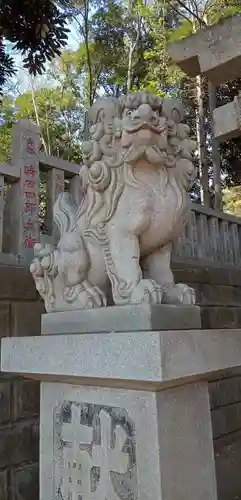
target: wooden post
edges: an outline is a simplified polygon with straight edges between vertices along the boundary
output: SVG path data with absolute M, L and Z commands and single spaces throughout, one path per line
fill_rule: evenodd
M 20 168 L 20 179 L 9 188 L 7 194 L 5 208 L 5 251 L 11 253 L 27 260 L 32 258 L 34 245 L 39 239 L 39 167 L 38 154 L 40 146 L 40 128 L 29 120 L 24 119 L 13 125 L 12 161 L 12 165 Z

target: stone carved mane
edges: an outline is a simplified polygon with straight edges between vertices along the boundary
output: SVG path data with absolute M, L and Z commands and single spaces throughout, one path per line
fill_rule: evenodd
M 59 195 L 54 208 L 54 220 L 59 230 L 60 238 L 56 246 L 36 244 L 35 249 L 35 258 L 30 267 L 38 290 L 44 300 L 47 311 L 56 311 L 106 306 L 108 289 L 111 284 L 113 302 L 118 305 L 146 302 L 152 303 L 191 304 L 195 302 L 194 291 L 185 285 L 174 283 L 170 265 L 171 244 L 180 236 L 190 212 L 188 191 L 197 175 L 192 160 L 196 142 L 189 139 L 189 126 L 183 123 L 183 110 L 181 102 L 176 99 L 162 99 L 152 94 L 139 92 L 116 99 L 98 99 L 89 112 L 90 126 L 90 139 L 83 144 L 83 165 L 80 170 L 80 181 L 85 194 L 80 207 L 74 207 L 67 193 Z

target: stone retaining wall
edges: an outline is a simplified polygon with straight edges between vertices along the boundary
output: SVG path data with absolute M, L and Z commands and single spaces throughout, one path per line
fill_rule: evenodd
M 38 500 L 38 452 L 39 383 L 1 374 L 0 382 L 0 500 Z M 219 500 L 241 500 L 241 371 L 230 377 L 210 383 L 210 398 L 211 402 Z M 188 263 L 173 264 L 176 281 L 189 283 L 196 289 L 198 302 L 202 307 L 202 320 L 203 328 L 241 328 L 241 270 L 202 267 L 198 261 L 195 265 Z M 40 333 L 40 316 L 44 308 L 37 295 L 29 270 L 19 267 L 1 265 L 0 270 L 0 337 L 6 336 L 33 335 Z
M 216 466 L 218 493 L 218 500 L 237 500 L 241 499 L 241 402 L 241 374 L 210 383 L 210 400 L 212 411 L 212 420 Z
M 176 282 L 183 282 L 188 284 L 196 290 L 197 302 L 201 306 L 202 326 L 204 329 L 227 328 L 241 328 L 241 270 L 233 268 L 203 267 L 199 261 L 194 264 L 187 263 L 173 264 L 174 273 Z
M 38 441 L 39 389 L 39 383 L 1 374 L 0 379 L 0 500 L 38 500 L 38 459 L 39 449 Z M 12 266 L 0 266 L 0 337 L 8 336 L 31 335 L 40 333 L 40 315 L 44 309 L 36 293 L 32 278 L 26 269 Z
M 241 500 L 241 494 L 241 378 L 241 370 L 237 370 L 233 376 L 214 381 L 209 384 L 210 392 L 210 401 L 212 412 L 212 420 L 216 466 L 218 495 L 218 500 Z M 194 265 L 182 263 L 173 265 L 176 281 L 188 283 L 195 288 L 197 295 L 197 301 L 201 306 L 202 327 L 206 329 L 213 328 L 241 328 L 241 271 L 233 268 L 228 269 L 213 267 L 204 267 L 198 262 Z

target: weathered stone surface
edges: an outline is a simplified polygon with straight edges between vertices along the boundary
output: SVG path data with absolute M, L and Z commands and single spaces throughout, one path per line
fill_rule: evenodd
M 40 394 L 40 390 L 39 383 L 34 381 L 28 380 L 18 380 L 13 383 L 13 418 L 16 420 L 20 418 L 28 418 L 35 415 L 39 414 Z
M 31 378 L 40 379 L 47 377 L 73 383 L 73 377 L 88 383 L 90 379 L 98 380 L 101 385 L 118 385 L 135 388 L 144 387 L 158 389 L 164 383 L 177 386 L 187 379 L 192 380 L 197 380 L 198 374 L 206 375 L 206 379 L 213 379 L 214 373 L 218 371 L 222 374 L 228 370 L 240 367 L 241 351 L 241 336 L 239 330 L 223 330 L 188 330 L 125 332 L 50 335 L 43 335 L 35 337 L 12 338 L 2 339 L 1 360 L 2 372 L 11 372 Z
M 0 499 L 3 500 L 8 500 L 8 480 L 7 471 L 1 471 L 0 474 Z
M 202 73 L 211 81 L 217 85 L 236 78 L 241 75 L 241 53 L 240 16 L 236 15 L 213 26 L 201 29 L 195 34 L 178 42 L 169 45 L 168 50 L 170 56 L 179 66 L 184 72 L 190 76 L 196 76 Z
M 14 266 L 0 265 L 1 286 L 0 289 L 0 299 L 23 300 L 27 300 L 36 299 L 37 295 L 32 277 L 27 267 Z
M 33 464 L 18 468 L 11 470 L 11 500 L 37 500 L 39 497 L 39 479 L 38 464 Z
M 38 383 L 26 380 L 16 380 L 16 376 L 1 373 L 0 384 L 0 500 L 38 500 L 38 494 L 37 462 L 38 458 L 38 421 L 37 417 L 39 406 L 39 390 Z M 28 269 L 15 265 L 0 265 L 0 337 L 33 333 L 33 329 L 40 332 L 40 314 L 44 309 L 37 296 L 33 280 Z
M 201 327 L 200 309 L 195 306 L 183 306 L 153 305 L 143 304 L 141 305 L 132 305 L 119 307 L 115 306 L 104 308 L 100 310 L 96 309 L 44 314 L 42 318 L 41 334 L 61 334 L 107 332 L 113 332 L 159 330 L 164 330 L 197 329 Z
M 55 202 L 57 198 L 64 190 L 64 170 L 57 169 L 52 167 L 47 173 L 47 205 L 46 220 L 45 222 L 47 229 L 49 235 L 53 235 L 56 229 L 53 222 L 53 218 L 54 210 L 53 212 Z M 80 179 L 79 182 L 80 185 Z
M 0 305 L 0 337 L 10 336 L 10 303 L 6 302 L 1 302 Z
M 34 244 L 39 240 L 39 223 L 38 219 L 39 199 L 39 159 L 38 154 L 41 142 L 40 136 L 41 134 L 40 127 L 27 119 L 22 119 L 13 125 L 12 136 L 12 164 L 17 165 L 20 169 L 20 179 L 16 182 L 7 190 L 4 210 L 5 220 L 4 251 L 16 255 L 20 255 L 28 260 L 32 258 Z
M 65 171 L 66 177 L 71 178 L 73 177 L 73 175 L 79 176 L 80 165 L 73 162 L 70 162 L 59 157 L 51 155 L 49 155 L 42 151 L 40 151 L 39 154 L 39 158 L 41 165 L 44 165 L 46 169 L 49 169 L 49 166 Z
M 10 418 L 10 412 L 11 402 L 10 404 L 11 393 L 10 382 L 6 381 L 2 382 L 0 382 L 0 425 L 9 422 Z
M 241 401 L 233 404 L 214 409 L 213 408 L 212 415 L 212 419 L 213 435 L 214 439 L 222 437 L 230 433 L 241 430 Z
M 213 382 L 209 384 L 210 404 L 212 409 L 233 404 L 234 403 L 241 402 L 241 375 Z
M 235 102 L 233 101 L 217 108 L 213 111 L 214 127 L 214 135 L 220 142 L 224 142 L 234 138 L 240 136 L 240 126 L 236 110 Z
M 195 283 L 199 284 L 201 283 L 213 285 L 228 285 L 237 286 L 241 287 L 241 270 L 236 268 L 230 267 L 227 268 L 218 266 L 213 267 L 211 262 L 209 266 L 203 266 L 201 262 L 196 261 L 192 264 L 184 262 L 180 263 L 173 262 L 172 267 L 174 273 L 175 279 L 182 282 Z
M 41 323 L 41 314 L 45 311 L 43 302 L 38 301 L 34 302 L 17 302 L 11 304 L 11 312 L 12 332 L 12 336 L 36 335 L 40 333 Z
M 22 457 L 24 463 L 37 459 L 37 454 L 35 450 L 35 459 L 31 456 L 33 448 L 37 450 L 37 438 L 27 438 L 23 441 L 19 435 L 22 431 L 23 420 L 30 416 L 38 404 L 36 391 L 31 392 L 31 382 L 23 381 L 19 383 L 14 381 L 13 385 L 12 416 L 19 420 L 15 422 L 15 433 L 18 437 L 14 440 L 15 446 L 27 447 Z M 220 454 L 216 452 L 217 481 L 219 500 L 236 500 L 241 490 L 240 470 L 241 464 L 241 451 L 236 442 L 232 447 L 226 446 L 221 450 Z M 219 416 L 213 421 L 215 436 L 219 435 L 221 423 L 223 432 L 229 432 L 230 427 L 237 429 L 235 425 L 240 417 L 237 409 L 232 416 L 232 406 L 239 402 L 240 377 L 233 378 L 210 384 L 211 404 L 216 408 L 225 405 L 230 408 L 228 417 Z M 185 267 L 185 263 L 180 265 L 174 264 L 176 280 L 191 284 L 200 283 L 211 285 L 232 285 L 235 289 L 241 288 L 241 271 L 234 268 L 227 269 L 196 267 Z M 4 497 L 7 486 L 7 475 L 5 471 L 1 472 L 0 477 L 3 481 L 3 494 L 0 487 L 0 500 L 38 500 L 38 494 L 36 490 L 38 484 L 35 474 L 37 467 L 33 465 L 33 475 L 31 471 L 32 466 L 22 466 L 17 469 L 13 468 L 10 474 L 11 482 L 8 486 L 8 498 Z M 207 321 L 214 326 L 221 328 L 225 326 L 230 327 L 241 327 L 241 316 L 240 307 L 228 307 L 226 303 L 223 307 L 203 307 L 202 320 L 205 328 L 209 328 Z M 0 461 L 0 467 L 11 468 L 16 461 L 16 455 L 14 451 L 6 454 L 5 462 Z M 5 436 L 5 427 L 2 427 L 0 434 L 0 447 L 5 444 L 11 446 L 12 439 L 8 436 L 6 441 Z M 18 285 L 17 297 L 13 300 L 22 299 L 20 284 Z M 34 334 L 30 327 L 26 327 L 27 334 Z M 2 426 L 6 421 L 6 416 L 9 410 L 9 405 L 6 413 L 4 404 L 5 417 Z M 2 304 L 8 308 L 8 303 L 3 301 L 0 305 L 0 312 Z M 29 302 L 30 308 L 35 306 L 35 301 Z M 18 314 L 21 315 L 21 304 L 19 304 Z M 18 464 L 21 464 L 21 457 L 17 457 Z M 7 394 L 8 390 L 4 386 L 4 393 Z M 2 413 L 0 405 L 0 423 Z M 220 442 L 220 436 L 214 443 Z M 209 318 L 204 321 L 205 314 Z M 22 313 L 27 314 L 23 307 Z M 12 293 L 16 295 L 16 289 Z M 208 353 L 204 356 L 208 359 Z
M 95 498 L 137 499 L 194 500 L 216 500 L 215 472 L 210 412 L 207 385 L 204 381 L 173 389 L 166 389 L 159 392 L 126 390 L 63 384 L 42 383 L 41 400 L 41 413 L 40 500 L 53 499 L 58 491 L 60 497 L 65 499 L 81 497 L 88 500 L 92 497 L 91 486 L 95 488 Z M 76 441 L 80 443 L 78 447 L 78 459 L 76 455 Z M 97 439 L 96 435 L 101 435 L 101 440 Z M 63 439 L 63 447 L 58 445 Z M 65 446 L 66 440 L 70 446 Z
M 216 474 L 217 480 L 218 500 L 241 500 L 241 473 L 240 475 L 241 467 L 241 436 L 234 433 L 227 442 L 226 439 L 224 444 L 215 446 L 215 454 Z
M 0 468 L 3 468 L 15 465 L 19 465 L 25 462 L 38 461 L 38 426 L 37 421 L 32 420 L 30 421 L 18 422 L 18 424 L 4 427 L 0 430 Z
M 212 286 L 204 284 L 200 285 L 196 285 L 195 288 L 197 296 L 197 303 L 206 306 L 228 306 L 226 305 L 240 307 L 241 303 L 241 288 L 230 286 L 218 286 L 214 285 Z
M 206 329 L 221 328 L 219 329 L 232 328 L 241 328 L 241 307 L 201 307 L 201 314 L 202 328 Z
M 106 307 L 107 301 L 108 281 L 111 285 L 113 302 L 119 306 L 147 303 L 154 304 L 172 304 L 195 305 L 195 291 L 184 284 L 175 284 L 170 267 L 171 243 L 178 240 L 190 213 L 189 190 L 196 177 L 196 169 L 193 162 L 193 153 L 196 149 L 196 143 L 189 138 L 190 128 L 184 122 L 184 111 L 181 101 L 173 98 L 162 99 L 158 96 L 143 91 L 118 98 L 99 98 L 89 110 L 90 130 L 90 139 L 83 144 L 83 165 L 80 171 L 80 180 L 87 193 L 79 211 L 64 193 L 55 202 L 54 218 L 59 230 L 59 240 L 58 247 L 39 244 L 35 246 L 35 257 L 30 268 L 48 313 Z

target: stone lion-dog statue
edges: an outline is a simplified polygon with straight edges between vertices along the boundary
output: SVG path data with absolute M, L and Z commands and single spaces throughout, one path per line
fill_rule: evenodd
M 107 305 L 108 291 L 111 285 L 112 301 L 117 305 L 148 303 L 153 304 L 195 304 L 195 294 L 193 289 L 184 284 L 175 284 L 170 265 L 172 245 L 182 233 L 190 213 L 189 191 L 196 177 L 193 159 L 196 143 L 189 138 L 189 126 L 183 123 L 183 106 L 178 99 L 163 99 L 146 91 L 129 94 L 118 99 L 104 98 L 97 100 L 89 110 L 90 139 L 83 144 L 83 164 L 80 170 L 80 182 L 84 194 L 80 206 L 76 207 L 67 193 L 60 194 L 54 206 L 54 218 L 60 237 L 56 245 L 35 245 L 35 257 L 30 267 L 37 289 L 44 300 L 47 312 L 103 307 Z

